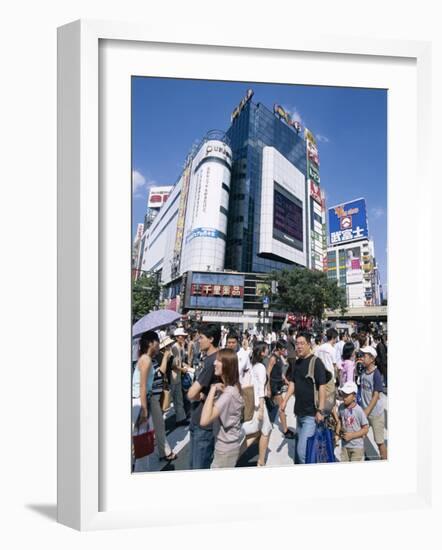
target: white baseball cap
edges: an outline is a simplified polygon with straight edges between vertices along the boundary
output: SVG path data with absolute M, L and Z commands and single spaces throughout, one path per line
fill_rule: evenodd
M 182 327 L 178 327 L 174 332 L 174 336 L 186 336 L 188 335 Z
M 377 353 L 374 347 L 370 346 L 367 346 L 362 348 L 359 350 L 363 353 L 367 353 L 370 354 L 375 358 L 377 357 Z
M 338 389 L 343 393 L 348 394 L 357 393 L 358 389 L 356 383 L 351 381 L 347 381 L 341 388 Z

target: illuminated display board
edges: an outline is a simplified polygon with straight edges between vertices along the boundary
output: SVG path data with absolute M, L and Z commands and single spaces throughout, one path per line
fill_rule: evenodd
M 274 191 L 273 218 L 273 238 L 274 238 L 288 245 L 301 250 L 303 249 L 303 217 L 302 202 L 294 196 L 289 193 L 282 187 L 275 182 Z

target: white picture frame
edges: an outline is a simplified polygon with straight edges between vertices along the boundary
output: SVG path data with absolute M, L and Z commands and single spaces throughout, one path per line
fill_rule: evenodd
M 373 475 L 390 479 L 380 499 L 378 485 L 354 487 L 348 494 L 365 494 L 365 502 L 375 502 L 378 511 L 429 507 L 431 500 L 431 481 L 430 452 L 417 452 L 423 441 L 430 440 L 430 423 L 421 421 L 417 431 L 417 423 L 424 410 L 424 388 L 415 388 L 410 380 L 401 379 L 402 390 L 416 396 L 411 405 L 416 414 L 409 423 L 411 457 L 399 456 L 404 444 L 394 400 L 401 404 L 401 392 L 394 390 L 398 377 L 393 365 L 400 364 L 404 357 L 400 344 L 400 319 L 404 313 L 402 300 L 404 287 L 420 281 L 418 294 L 408 303 L 408 312 L 423 315 L 431 313 L 431 273 L 422 267 L 399 278 L 406 251 L 395 222 L 400 220 L 400 210 L 391 200 L 392 192 L 400 178 L 404 185 L 402 208 L 413 208 L 412 186 L 418 163 L 424 178 L 430 164 L 426 135 L 430 135 L 431 105 L 429 87 L 431 72 L 431 43 L 336 36 L 313 38 L 299 33 L 295 36 L 283 34 L 273 42 L 242 40 L 200 44 L 196 38 L 146 29 L 143 25 L 95 21 L 78 21 L 60 28 L 58 36 L 58 405 L 58 522 L 80 530 L 171 525 L 166 501 L 159 499 L 154 507 L 140 506 L 130 495 L 147 482 L 159 494 L 167 476 L 189 497 L 189 480 L 207 483 L 207 474 L 221 492 L 232 478 L 240 490 L 233 504 L 220 492 L 219 502 L 226 504 L 216 520 L 233 521 L 263 518 L 272 496 L 267 486 L 272 479 L 281 481 L 281 472 L 293 478 L 300 495 L 284 494 L 279 500 L 282 506 L 274 512 L 281 517 L 296 510 L 305 514 L 318 514 L 318 502 L 325 509 L 343 502 L 337 497 L 322 498 L 315 493 L 312 482 L 317 477 L 335 476 L 335 465 L 316 466 L 299 469 L 249 469 L 242 471 L 200 472 L 130 476 L 128 469 L 121 474 L 125 488 L 107 488 L 120 474 L 124 461 L 103 464 L 103 455 L 121 445 L 128 456 L 130 423 L 126 418 L 111 418 L 115 433 L 112 441 L 106 440 L 103 422 L 108 422 L 107 399 L 127 378 L 111 380 L 103 387 L 103 355 L 124 358 L 125 342 L 116 353 L 108 354 L 103 345 L 103 331 L 113 335 L 120 325 L 112 325 L 115 311 L 126 312 L 129 287 L 122 290 L 123 302 L 114 292 L 113 305 L 109 296 L 124 280 L 124 273 L 107 269 L 117 261 L 105 251 L 102 241 L 109 209 L 114 209 L 123 195 L 106 195 L 99 161 L 103 146 L 100 125 L 107 108 L 99 94 L 103 81 L 102 65 L 127 63 L 124 53 L 99 50 L 107 44 L 125 45 L 123 49 L 139 48 L 156 54 L 146 56 L 152 64 L 147 73 L 160 75 L 154 61 L 163 48 L 175 56 L 176 76 L 182 71 L 198 72 L 189 61 L 197 48 L 200 59 L 227 55 L 232 62 L 247 54 L 254 60 L 280 59 L 283 64 L 296 54 L 312 64 L 316 59 L 325 66 L 333 62 L 369 66 L 370 61 L 404 67 L 404 79 L 410 78 L 418 87 L 410 91 L 409 124 L 413 138 L 404 144 L 410 163 L 406 171 L 389 157 L 389 241 L 391 267 L 389 273 L 389 321 L 390 359 L 392 366 L 389 422 L 398 429 L 390 430 L 392 453 L 387 464 L 375 463 L 363 466 Z M 198 517 L 184 511 L 172 524 L 212 521 L 211 510 L 202 510 Z M 401 133 L 396 126 L 402 124 L 398 110 L 389 131 L 399 141 Z M 419 228 L 414 236 L 401 226 L 411 247 L 425 230 Z M 326 72 L 315 77 L 317 84 L 336 84 Z M 116 408 L 124 411 L 130 392 L 128 385 Z M 361 470 L 350 466 L 349 478 L 358 481 Z M 130 256 L 130 228 L 128 224 L 127 239 L 120 240 Z M 420 367 L 426 380 L 430 380 L 430 365 L 423 363 Z M 429 253 L 429 244 L 423 244 L 418 254 Z M 251 80 L 248 67 L 244 68 L 244 80 Z M 393 97 L 399 102 L 400 82 Z M 130 324 L 123 337 L 130 341 Z M 405 468 L 395 477 L 394 466 Z M 395 101 L 389 104 L 390 113 L 395 111 Z M 130 169 L 123 160 L 122 171 Z M 246 508 L 253 501 L 253 513 Z M 255 492 L 257 484 L 266 489 Z M 126 352 L 129 361 L 130 345 Z

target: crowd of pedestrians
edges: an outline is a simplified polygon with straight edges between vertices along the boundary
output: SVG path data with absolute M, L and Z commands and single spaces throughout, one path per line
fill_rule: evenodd
M 307 441 L 315 432 L 318 425 L 324 425 L 333 430 L 335 445 L 340 445 L 340 461 L 364 461 L 364 439 L 371 427 L 381 460 L 386 459 L 384 397 L 387 390 L 387 344 L 385 334 L 367 332 L 351 333 L 330 328 L 324 333 L 313 336 L 307 331 L 293 329 L 266 332 L 227 330 L 216 324 L 201 324 L 198 328 L 151 331 L 143 334 L 139 343 L 139 358 L 133 371 L 132 398 L 132 430 L 137 430 L 150 418 L 154 430 L 159 460 L 171 462 L 177 459 L 166 438 L 164 414 L 172 405 L 176 426 L 188 426 L 190 440 L 187 469 L 233 468 L 247 448 L 255 442 L 258 446 L 258 466 L 265 466 L 271 431 L 280 428 L 282 437 L 294 440 L 294 463 L 306 463 Z M 293 396 L 296 431 L 288 427 L 286 410 Z

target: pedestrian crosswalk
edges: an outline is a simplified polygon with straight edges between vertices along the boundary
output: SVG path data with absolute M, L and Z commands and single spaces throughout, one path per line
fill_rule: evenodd
M 152 455 L 136 461 L 134 473 L 152 472 L 188 469 L 189 459 L 189 432 L 188 427 L 175 427 L 175 414 L 172 406 L 165 414 L 166 433 L 169 444 L 174 453 L 178 455 L 177 461 L 169 462 L 159 459 L 157 448 Z M 269 466 L 294 465 L 295 439 L 286 439 L 283 434 L 277 417 L 270 437 L 266 463 Z M 258 455 L 257 444 L 253 444 L 238 460 L 238 467 L 256 466 Z M 365 441 L 365 452 L 366 460 L 379 460 L 379 455 L 371 427 Z M 296 430 L 296 418 L 294 414 L 294 398 L 292 397 L 288 402 L 286 409 L 288 427 L 294 431 Z M 335 455 L 338 462 L 340 458 L 340 444 L 335 449 Z M 383 396 L 386 414 L 388 402 L 386 396 Z M 387 422 L 385 422 L 385 440 L 388 440 Z

